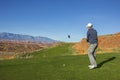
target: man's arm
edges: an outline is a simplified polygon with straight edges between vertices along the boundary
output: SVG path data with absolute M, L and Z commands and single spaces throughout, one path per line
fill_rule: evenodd
M 89 32 L 87 32 L 87 42 L 89 42 Z

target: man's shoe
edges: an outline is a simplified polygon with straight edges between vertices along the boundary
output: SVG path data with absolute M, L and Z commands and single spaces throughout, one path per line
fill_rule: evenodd
M 90 68 L 92 65 L 87 66 Z
M 89 65 L 89 67 L 88 65 L 89 69 L 93 69 L 97 67 L 96 65 Z

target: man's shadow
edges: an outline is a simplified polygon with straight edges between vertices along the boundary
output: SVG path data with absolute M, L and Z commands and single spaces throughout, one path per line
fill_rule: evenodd
M 101 66 L 104 65 L 106 63 L 111 61 L 115 59 L 117 57 L 113 57 L 109 58 L 99 63 L 97 68 L 103 67 Z

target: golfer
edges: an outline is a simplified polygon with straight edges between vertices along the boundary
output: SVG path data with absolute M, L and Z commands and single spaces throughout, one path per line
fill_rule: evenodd
M 97 67 L 96 58 L 96 50 L 98 46 L 98 41 L 97 32 L 94 28 L 93 30 L 93 24 L 92 23 L 88 23 L 86 27 L 88 28 L 87 35 L 87 42 L 91 43 L 90 44 L 89 48 L 88 49 L 88 56 L 90 61 L 90 65 L 89 66 L 88 65 L 89 69 L 93 69 Z

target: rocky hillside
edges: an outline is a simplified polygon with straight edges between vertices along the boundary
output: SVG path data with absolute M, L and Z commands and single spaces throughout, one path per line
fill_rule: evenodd
M 10 59 L 14 58 L 19 55 L 22 55 L 33 52 L 34 51 L 42 49 L 53 45 L 53 43 L 39 43 L 41 42 L 37 43 L 32 42 L 20 41 L 16 41 L 4 40 L 0 40 L 0 58 Z
M 120 52 L 120 31 L 119 33 L 107 35 L 103 35 L 98 37 L 99 41 L 99 45 L 97 51 L 97 53 L 113 52 Z M 87 43 L 85 38 L 83 38 L 81 42 L 75 44 L 73 47 L 74 48 L 78 51 L 76 52 L 79 52 L 79 54 L 87 54 L 87 52 L 89 44 Z

